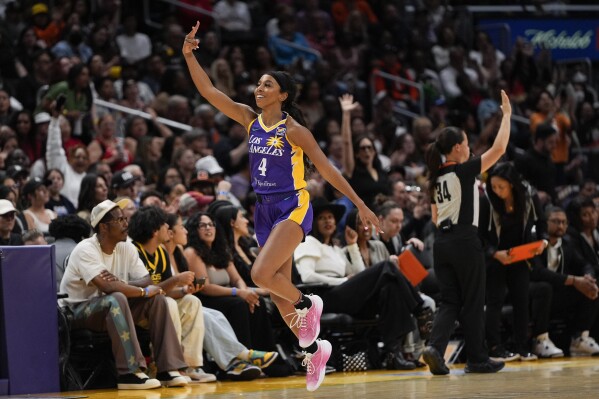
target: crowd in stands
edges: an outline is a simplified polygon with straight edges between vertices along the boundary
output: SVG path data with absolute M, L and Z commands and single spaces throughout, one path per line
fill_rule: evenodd
M 313 171 L 307 170 L 308 189 L 316 204 L 312 234 L 296 251 L 295 262 L 301 280 L 336 286 L 326 294 L 325 310 L 370 317 L 378 314 L 389 368 L 408 370 L 422 365 L 418 360 L 439 293 L 433 269 L 432 246 L 436 229 L 431 221 L 424 154 L 440 128 L 453 125 L 466 132 L 473 155 L 480 155 L 492 144 L 501 120 L 500 91 L 504 89 L 511 99 L 513 114 L 529 123 L 513 122 L 509 147 L 501 164 L 480 179 L 481 209 L 480 233 L 487 252 L 487 342 L 492 357 L 509 360 L 577 354 L 599 355 L 598 287 L 595 279 L 599 271 L 599 100 L 585 68 L 566 68 L 552 60 L 550 49 L 535 50 L 521 39 L 502 52 L 486 32 L 476 30 L 472 17 L 437 0 L 422 0 L 407 14 L 402 1 L 318 0 L 269 2 L 232 0 L 190 2 L 213 12 L 214 18 L 165 4 L 154 5 L 162 24 L 160 30 L 144 24 L 141 2 L 56 0 L 49 3 L 0 0 L 0 245 L 36 245 L 55 242 L 79 257 L 57 266 L 81 295 L 94 296 L 77 285 L 80 269 L 85 254 L 101 244 L 89 237 L 93 232 L 114 247 L 119 238 L 111 223 L 129 224 L 129 237 L 138 245 L 122 256 L 140 257 L 149 271 L 158 261 L 157 249 L 161 244 L 170 269 L 152 275 L 151 283 L 162 287 L 141 295 L 155 297 L 179 289 L 173 301 L 153 300 L 160 323 L 169 325 L 164 348 L 183 342 L 200 342 L 200 356 L 184 351 L 166 354 L 157 351 L 160 381 L 183 385 L 176 369 L 201 382 L 214 379 L 203 371 L 202 347 L 230 378 L 254 379 L 276 359 L 276 341 L 268 308 L 268 292 L 254 287 L 250 272 L 257 244 L 252 238 L 255 195 L 251 190 L 246 129 L 219 113 L 196 93 L 180 52 L 185 35 L 198 18 L 201 22 L 196 57 L 217 88 L 241 103 L 254 105 L 253 88 L 264 72 L 281 69 L 290 72 L 301 87 L 297 101 L 317 142 L 367 205 L 379 215 L 384 231 L 380 236 L 364 229 L 350 202 Z M 123 388 L 135 386 L 153 387 L 157 384 L 137 372 L 146 365 L 138 347 L 123 346 L 116 358 Z M 416 288 L 395 267 L 400 252 L 410 243 L 430 275 Z M 530 261 L 510 265 L 508 248 L 540 239 L 548 240 L 544 252 Z M 175 314 L 167 324 L 165 308 L 181 310 L 184 305 L 200 315 L 202 334 L 193 335 Z M 550 319 L 566 319 L 571 339 L 564 348 L 552 341 Z M 502 306 L 512 304 L 512 337 L 501 328 Z M 93 282 L 106 294 L 116 289 L 110 275 Z M 98 320 L 84 321 L 85 306 L 75 311 L 81 326 L 97 325 Z M 132 305 L 127 323 L 144 319 Z M 124 351 L 135 353 L 136 367 L 127 366 Z M 127 298 L 117 296 L 111 306 L 129 307 Z M 157 226 L 143 226 L 140 208 Z M 193 276 L 207 278 L 201 291 L 193 281 Z M 357 299 L 354 284 L 371 293 Z M 133 327 L 114 327 L 111 338 Z M 85 225 L 74 234 L 64 227 Z M 106 210 L 107 199 L 120 206 Z M 397 108 L 419 114 L 414 119 Z M 182 304 L 185 295 L 195 298 Z

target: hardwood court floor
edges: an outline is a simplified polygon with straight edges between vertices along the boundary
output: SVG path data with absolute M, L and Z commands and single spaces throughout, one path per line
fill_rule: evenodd
M 139 391 L 102 390 L 67 392 L 58 394 L 28 395 L 28 399 L 49 398 L 87 397 L 91 399 L 213 399 L 243 398 L 259 399 L 366 398 L 379 399 L 394 398 L 422 399 L 429 398 L 557 398 L 576 399 L 599 398 L 599 358 L 568 358 L 563 359 L 508 363 L 505 369 L 496 374 L 464 374 L 462 366 L 453 366 L 450 376 L 431 376 L 425 368 L 414 372 L 375 371 L 363 373 L 336 373 L 327 376 L 322 386 L 317 391 L 312 393 L 305 390 L 305 378 L 299 377 L 261 379 L 250 382 L 222 382 L 192 385 L 184 388 L 164 388 L 155 390 Z

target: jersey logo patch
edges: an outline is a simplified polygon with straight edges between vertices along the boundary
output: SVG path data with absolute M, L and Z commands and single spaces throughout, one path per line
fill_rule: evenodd
M 286 127 L 281 126 L 276 128 L 276 133 L 275 131 L 276 136 L 281 136 L 285 135 L 286 131 Z
M 272 147 L 279 149 L 283 147 L 284 146 L 283 142 L 281 138 L 277 136 L 273 136 L 269 138 L 266 143 L 267 146 Z

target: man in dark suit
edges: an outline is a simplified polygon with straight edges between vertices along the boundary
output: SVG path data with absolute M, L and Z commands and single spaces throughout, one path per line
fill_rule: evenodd
M 541 309 L 533 305 L 533 316 L 536 331 L 546 331 L 537 335 L 533 343 L 533 350 L 539 357 L 556 357 L 553 344 L 547 335 L 549 315 L 565 319 L 572 334 L 570 349 L 570 355 L 599 355 L 599 346 L 589 334 L 589 330 L 594 323 L 599 309 L 599 289 L 596 283 L 594 268 L 575 251 L 569 238 L 565 236 L 568 224 L 566 213 L 560 208 L 549 206 L 546 212 L 548 225 L 547 229 L 549 244 L 546 250 L 533 265 L 531 279 L 533 288 L 541 282 L 541 286 L 545 288 L 549 287 L 553 297 L 550 309 Z

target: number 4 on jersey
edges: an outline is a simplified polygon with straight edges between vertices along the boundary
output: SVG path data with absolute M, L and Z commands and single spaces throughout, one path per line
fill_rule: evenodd
M 260 170 L 261 173 L 259 174 L 262 176 L 266 176 L 266 166 L 267 162 L 266 158 L 262 158 L 259 165 L 258 170 Z
M 451 195 L 449 192 L 448 188 L 447 181 L 442 181 L 444 182 L 440 182 L 436 183 L 436 187 L 435 187 L 437 195 L 437 203 L 442 203 L 445 201 L 451 201 Z

